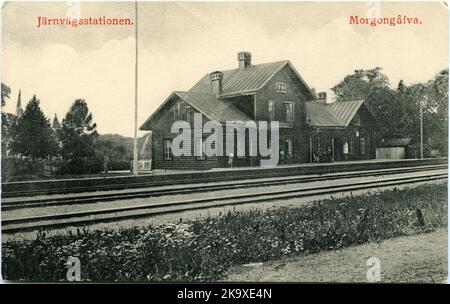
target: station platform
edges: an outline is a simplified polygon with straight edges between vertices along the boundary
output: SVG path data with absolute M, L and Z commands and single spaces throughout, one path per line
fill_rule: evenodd
M 413 161 L 418 161 L 418 159 L 372 159 L 370 160 L 362 160 L 342 161 L 338 161 L 327 163 L 311 163 L 289 164 L 285 164 L 279 165 L 272 167 L 248 166 L 242 166 L 230 168 L 228 167 L 213 168 L 208 170 L 173 170 L 155 169 L 150 172 L 139 172 L 139 174 L 148 175 L 146 174 L 155 175 L 178 174 L 182 174 L 200 172 L 225 172 L 245 170 L 255 170 L 262 169 L 264 170 L 278 168 L 299 168 L 306 167 L 304 168 L 317 167 L 327 167 L 340 166 L 344 164 L 350 165 L 359 164 L 382 163 L 387 163 L 392 162 L 394 163 L 403 162 L 407 163 Z M 117 174 L 121 172 L 130 177 L 131 173 L 129 171 L 111 171 Z
M 33 192 L 46 193 L 64 193 L 82 191 L 95 191 L 111 189 L 122 189 L 146 186 L 159 186 L 175 184 L 200 183 L 207 181 L 220 181 L 270 177 L 316 174 L 320 174 L 340 172 L 358 171 L 406 167 L 434 165 L 448 165 L 448 158 L 435 158 L 431 159 L 383 160 L 353 161 L 325 163 L 281 165 L 273 167 L 252 167 L 218 168 L 205 171 L 192 171 L 156 170 L 153 172 L 135 176 L 130 173 L 126 175 L 114 174 L 102 176 L 80 178 L 58 179 L 32 181 L 10 182 L 2 183 L 2 197 L 5 197 L 28 193 L 33 196 Z

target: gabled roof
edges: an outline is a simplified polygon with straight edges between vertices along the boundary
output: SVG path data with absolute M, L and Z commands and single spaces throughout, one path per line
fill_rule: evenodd
M 344 123 L 347 127 L 361 106 L 364 102 L 363 100 L 356 100 L 354 101 L 345 101 L 335 102 L 331 103 L 331 107 L 332 109 L 343 123 Z
M 364 104 L 364 100 L 359 100 L 355 101 L 344 101 L 329 103 L 327 104 L 314 101 L 315 102 L 306 102 L 306 111 L 309 118 L 309 122 L 311 126 L 318 127 L 347 127 L 350 123 L 355 115 L 363 104 Z
M 307 117 L 309 121 L 308 123 L 312 126 L 319 127 L 345 127 L 345 125 L 333 111 L 331 105 L 315 102 L 306 102 L 306 109 Z
M 231 121 L 247 121 L 251 120 L 248 116 L 236 108 L 228 102 L 222 100 L 213 95 L 193 92 L 189 92 L 175 91 L 161 105 L 144 123 L 140 128 L 142 130 L 150 130 L 152 124 L 159 114 L 163 107 L 176 97 L 181 99 L 203 114 L 212 121 L 222 122 Z
M 221 71 L 223 74 L 223 92 L 219 97 L 225 97 L 249 93 L 253 93 L 259 90 L 277 73 L 286 66 L 289 66 L 297 76 L 306 89 L 313 98 L 313 94 L 311 90 L 293 66 L 288 60 L 276 62 L 252 65 L 244 69 L 236 69 Z M 207 74 L 189 90 L 190 92 L 194 92 L 206 94 L 212 94 L 211 85 L 210 74 Z
M 248 116 L 228 102 L 222 100 L 212 95 L 193 92 L 175 92 L 179 97 L 204 114 L 207 118 L 220 122 L 233 121 L 237 120 L 244 121 L 252 120 Z

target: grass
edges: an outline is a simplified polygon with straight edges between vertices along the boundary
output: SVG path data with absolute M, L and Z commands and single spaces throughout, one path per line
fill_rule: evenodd
M 87 281 L 211 281 L 220 279 L 231 266 L 254 262 L 262 262 L 288 256 L 337 249 L 359 244 L 428 231 L 447 226 L 447 184 L 439 184 L 401 190 L 392 190 L 361 196 L 319 201 L 305 207 L 262 210 L 256 209 L 244 212 L 229 212 L 218 217 L 184 223 L 126 229 L 115 231 L 92 231 L 84 230 L 75 235 L 65 235 L 46 237 L 41 233 L 33 241 L 9 241 L 2 244 L 2 273 L 5 280 L 58 281 L 66 279 L 66 262 L 71 255 L 81 260 L 81 279 Z

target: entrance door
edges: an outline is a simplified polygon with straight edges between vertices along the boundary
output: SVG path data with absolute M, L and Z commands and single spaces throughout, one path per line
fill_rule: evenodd
M 342 161 L 343 159 L 343 149 L 342 145 L 343 145 L 341 138 L 337 137 L 335 137 L 334 140 L 334 149 L 335 161 Z

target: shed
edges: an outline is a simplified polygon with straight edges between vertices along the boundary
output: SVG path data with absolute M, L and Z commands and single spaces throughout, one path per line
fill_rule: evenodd
M 376 159 L 406 159 L 406 150 L 410 143 L 412 138 L 396 138 L 394 139 L 388 139 L 383 141 L 376 149 Z

